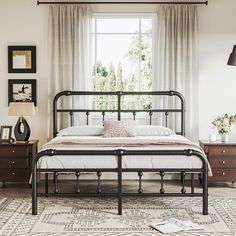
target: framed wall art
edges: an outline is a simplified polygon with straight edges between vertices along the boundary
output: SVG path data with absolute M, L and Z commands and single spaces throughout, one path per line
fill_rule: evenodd
M 23 80 L 15 79 L 9 79 L 8 82 L 8 102 L 10 105 L 10 102 L 34 102 L 35 107 L 36 105 L 36 79 L 27 79 Z
M 11 140 L 12 130 L 12 126 L 1 126 L 0 135 L 0 141 L 3 142 L 10 142 Z
M 36 73 L 36 46 L 8 46 L 8 73 Z

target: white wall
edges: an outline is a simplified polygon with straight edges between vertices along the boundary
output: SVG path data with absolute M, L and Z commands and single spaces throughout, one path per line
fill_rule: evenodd
M 7 83 L 8 79 L 26 79 L 37 78 L 37 101 L 36 116 L 27 118 L 31 127 L 32 133 L 31 138 L 36 138 L 40 139 L 40 145 L 46 142 L 47 132 L 47 85 L 49 77 L 47 62 L 47 22 L 48 8 L 46 5 L 36 6 L 36 0 L 26 0 L 22 1 L 16 0 L 0 0 L 0 92 L 1 96 L 0 103 L 0 125 L 14 125 L 18 117 L 8 117 L 7 113 L 8 111 L 8 87 Z M 234 93 L 236 86 L 236 67 L 231 67 L 226 65 L 229 54 L 231 52 L 233 44 L 236 44 L 236 18 L 235 14 L 236 4 L 236 0 L 209 0 L 209 7 L 203 6 L 199 6 L 200 53 L 200 65 L 199 102 L 200 138 L 207 138 L 209 133 L 212 131 L 210 122 L 217 116 L 226 112 L 232 114 L 236 114 L 236 93 Z M 7 45 L 37 45 L 37 74 L 8 74 L 7 69 Z M 155 12 L 156 7 L 152 6 L 134 6 L 130 7 L 126 6 L 113 6 L 112 12 Z M 95 10 L 102 12 L 110 12 L 112 6 L 106 6 L 98 5 Z M 236 126 L 230 136 L 236 140 Z
M 16 0 L 0 0 L 0 93 L 1 97 L 0 102 L 0 125 L 12 125 L 14 126 L 18 118 L 8 116 L 8 79 L 37 79 L 37 100 L 36 115 L 33 117 L 27 117 L 27 120 L 30 125 L 32 133 L 31 138 L 40 139 L 40 145 L 46 141 L 47 133 L 47 84 L 48 78 L 46 41 L 47 43 L 47 8 L 38 7 L 35 0 L 26 0 L 22 1 Z M 7 46 L 10 45 L 37 45 L 37 74 L 8 74 L 8 67 Z
M 199 86 L 199 110 L 200 112 L 199 117 L 200 125 L 199 123 L 200 138 L 208 138 L 208 134 L 213 131 L 210 124 L 213 119 L 219 115 L 226 113 L 232 114 L 236 114 L 236 66 L 226 66 L 229 55 L 232 50 L 233 44 L 236 44 L 236 17 L 235 13 L 236 5 L 236 0 L 209 0 L 209 7 L 202 7 L 199 11 L 200 47 L 200 72 L 199 77 L 200 81 Z M 230 138 L 236 140 L 236 125 L 230 134 Z

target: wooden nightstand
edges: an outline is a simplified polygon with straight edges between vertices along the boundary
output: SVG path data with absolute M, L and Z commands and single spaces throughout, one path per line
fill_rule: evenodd
M 0 182 L 2 182 L 4 187 L 5 186 L 5 182 L 29 182 L 31 171 L 31 166 L 32 160 L 37 153 L 38 145 L 38 140 L 31 140 L 27 142 L 19 142 L 3 143 L 5 142 L 0 143 Z
M 235 182 L 236 180 L 236 142 L 228 142 L 224 143 L 220 142 L 212 142 L 200 140 L 199 142 L 201 147 L 203 148 L 206 154 L 212 169 L 213 175 L 212 177 L 209 177 L 209 182 Z

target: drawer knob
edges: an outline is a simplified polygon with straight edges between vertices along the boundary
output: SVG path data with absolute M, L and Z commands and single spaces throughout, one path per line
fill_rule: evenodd
M 222 149 L 222 153 L 225 153 L 227 151 L 223 150 Z
M 12 161 L 12 164 L 15 164 L 15 161 Z
M 12 175 L 14 176 L 15 174 L 13 171 Z
M 226 161 L 222 161 L 222 164 L 225 165 Z
M 12 153 L 15 153 L 15 150 L 13 150 Z
M 222 172 L 222 175 L 225 176 L 225 172 Z

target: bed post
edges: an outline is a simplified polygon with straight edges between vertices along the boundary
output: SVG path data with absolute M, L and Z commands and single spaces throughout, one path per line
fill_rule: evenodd
M 125 150 L 124 150 L 118 149 L 120 150 L 116 150 L 115 153 L 117 155 L 118 159 L 118 215 L 122 215 L 122 155 L 126 154 L 125 153 Z
M 201 159 L 203 166 L 203 171 L 201 172 L 203 176 L 203 215 L 208 215 L 208 162 L 206 158 L 205 158 L 201 152 L 193 150 L 187 150 L 186 155 L 189 156 L 193 155 L 197 156 Z
M 32 166 L 32 215 L 37 215 L 37 160 L 38 160 L 37 156 L 33 159 Z
M 205 163 L 203 177 L 203 215 L 208 215 L 208 165 L 209 164 Z
M 52 156 L 56 154 L 56 150 L 48 149 L 49 150 L 40 151 L 34 158 L 32 162 L 32 215 L 37 215 L 37 182 L 37 164 L 39 159 L 43 156 Z

